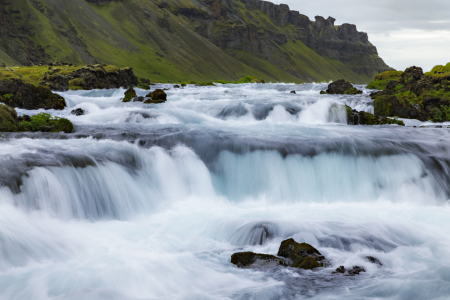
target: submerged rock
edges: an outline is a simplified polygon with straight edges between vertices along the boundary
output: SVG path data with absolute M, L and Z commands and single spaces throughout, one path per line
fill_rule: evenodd
M 377 265 L 382 266 L 382 264 L 379 260 L 379 259 L 376 258 L 371 256 L 366 256 L 365 259 L 372 263 Z
M 346 270 L 344 266 L 340 266 L 332 273 L 335 274 L 345 274 L 347 271 L 347 275 L 351 276 L 358 275 L 362 272 L 365 272 L 365 270 L 363 267 L 355 266 L 351 269 L 350 270 Z
M 362 94 L 362 91 L 358 90 L 355 88 L 353 86 L 350 82 L 343 80 L 345 79 L 340 79 L 329 84 L 326 93 L 331 94 L 347 94 L 349 95 Z M 323 93 L 321 92 L 321 94 L 325 94 Z
M 76 109 L 71 111 L 71 114 L 78 116 L 85 115 L 85 111 L 83 109 L 79 108 Z
M 167 101 L 167 94 L 161 89 L 157 89 L 145 96 L 151 99 L 146 100 L 144 103 L 149 104 L 153 103 L 154 104 L 163 103 Z
M 235 265 L 240 268 L 273 268 L 278 266 L 283 265 L 283 260 L 273 255 L 262 254 L 250 252 L 239 252 L 241 253 L 236 253 L 231 256 L 231 263 Z
M 293 94 L 296 94 L 296 91 L 294 90 L 289 93 Z

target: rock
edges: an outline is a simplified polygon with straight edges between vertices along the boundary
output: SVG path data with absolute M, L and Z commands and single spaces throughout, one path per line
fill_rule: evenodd
M 340 266 L 340 267 L 336 269 L 333 273 L 334 274 L 345 274 L 346 272 L 347 271 L 347 274 L 349 276 L 359 275 L 361 272 L 365 272 L 365 270 L 363 267 L 355 266 L 352 269 L 348 270 L 348 271 L 346 270 L 344 266 Z
M 261 269 L 274 268 L 278 266 L 283 265 L 283 260 L 273 255 L 261 254 L 250 252 L 239 252 L 241 253 L 236 253 L 231 256 L 231 263 L 234 264 L 240 268 L 254 268 Z
M 135 91 L 131 86 L 125 93 L 124 95 L 125 97 L 123 98 L 123 102 L 130 102 L 133 98 L 137 97 L 137 95 Z
M 344 274 L 346 270 L 344 266 L 341 266 L 337 268 L 333 273 L 339 273 Z
M 71 114 L 78 116 L 85 115 L 85 111 L 83 109 L 79 108 L 76 109 L 71 111 Z
M 356 275 L 358 275 L 362 272 L 365 272 L 365 269 L 363 267 L 355 266 L 354 265 L 353 269 L 352 269 L 348 271 L 348 275 L 352 276 Z
M 87 90 L 98 89 L 110 89 L 124 87 L 128 88 L 140 85 L 137 78 L 133 73 L 132 68 L 111 68 L 107 69 L 101 64 L 97 64 L 95 65 L 88 65 L 80 68 L 68 74 L 62 74 L 58 73 L 60 70 L 52 68 L 47 72 L 41 85 L 44 85 L 50 87 L 50 89 L 58 91 L 66 91 L 70 88 L 79 88 Z M 53 66 L 57 65 L 59 66 L 63 64 L 56 62 L 50 64 Z M 147 83 L 145 87 L 149 87 Z
M 347 111 L 348 123 L 350 125 L 381 125 L 390 124 L 388 125 L 396 124 L 401 126 L 405 126 L 404 122 L 395 118 L 379 117 L 375 116 L 372 114 L 367 112 L 361 111 L 351 110 L 350 106 L 346 106 Z
M 62 110 L 65 106 L 65 102 L 64 98 L 56 94 L 52 93 L 48 87 L 40 86 L 37 87 L 33 85 L 26 83 L 18 79 L 11 79 L 9 80 L 0 80 L 0 102 L 2 102 L 9 106 L 27 109 L 53 109 Z
M 62 131 L 66 133 L 71 133 L 74 128 L 73 124 L 67 119 L 63 118 L 59 118 L 53 117 L 49 114 L 45 113 L 40 113 L 36 115 L 31 117 L 27 115 L 21 117 L 17 117 L 16 111 L 12 108 L 4 105 L 0 105 L 0 132 L 23 132 L 27 131 L 34 132 L 38 131 L 47 132 L 58 132 Z
M 366 256 L 365 259 L 374 264 L 376 264 L 380 266 L 382 266 L 382 264 L 377 258 L 370 256 Z
M 18 123 L 16 119 L 17 119 L 17 115 L 16 111 L 12 108 L 5 105 L 0 104 L 0 132 L 12 132 L 17 131 L 17 127 Z
M 358 94 L 362 94 L 362 91 L 358 90 L 355 88 L 353 86 L 350 82 L 345 81 L 344 79 L 340 79 L 329 84 L 328 89 L 325 91 L 329 94 L 348 94 L 353 95 Z
M 296 94 L 296 91 L 294 90 L 289 93 L 293 94 Z
M 139 97 L 136 97 L 132 100 L 135 102 L 144 102 L 146 98 L 141 96 L 137 96 Z
M 282 242 L 277 255 L 286 258 L 286 263 L 290 266 L 298 268 L 312 268 L 319 267 L 319 262 L 323 262 L 326 260 L 319 251 L 312 246 L 306 243 L 298 243 L 292 238 Z M 312 258 L 312 260 L 306 258 Z
M 163 103 L 167 101 L 167 96 L 165 92 L 164 91 L 160 89 L 157 89 L 145 96 L 152 99 L 150 99 L 144 102 L 144 103 L 148 104 L 155 103 L 153 104 Z
M 180 86 L 178 85 L 174 85 L 173 88 L 180 88 Z

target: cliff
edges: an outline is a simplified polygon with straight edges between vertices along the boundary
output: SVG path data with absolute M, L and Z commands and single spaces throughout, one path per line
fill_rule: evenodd
M 329 80 L 343 78 L 357 82 L 368 82 L 377 74 L 390 69 L 377 54 L 377 50 L 369 41 L 366 33 L 358 32 L 355 25 L 347 24 L 335 26 L 335 19 L 318 17 L 313 21 L 296 11 L 291 11 L 287 5 L 276 5 L 270 2 L 255 0 L 143 0 L 139 1 L 77 0 L 0 0 L 0 62 L 9 65 L 35 65 L 56 60 L 65 61 L 77 65 L 93 63 L 102 63 L 133 67 L 137 75 L 157 81 L 180 81 L 235 80 L 246 75 L 253 75 L 267 80 L 295 82 Z

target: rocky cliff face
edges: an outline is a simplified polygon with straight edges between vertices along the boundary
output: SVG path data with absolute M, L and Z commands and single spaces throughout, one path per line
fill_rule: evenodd
M 221 79 L 233 81 L 246 75 L 252 75 L 271 81 L 288 81 L 293 82 L 327 80 L 342 78 L 356 82 L 369 82 L 375 74 L 391 69 L 378 57 L 376 48 L 369 42 L 367 34 L 358 32 L 355 25 L 347 24 L 336 26 L 333 18 L 316 17 L 314 21 L 283 4 L 279 5 L 259 0 L 143 0 L 139 1 L 113 0 L 0 0 L 0 63 L 10 64 L 14 61 L 22 65 L 30 65 L 57 60 L 69 62 L 76 65 L 98 63 L 116 64 L 120 67 L 132 66 L 137 75 L 158 81 L 217 80 Z
M 376 74 L 392 69 L 378 56 L 377 48 L 369 42 L 367 33 L 357 31 L 356 25 L 346 23 L 335 27 L 335 19 L 331 17 L 325 18 L 317 15 L 314 21 L 296 11 L 291 11 L 288 5 L 284 4 L 277 5 L 270 2 L 258 0 L 242 0 L 246 8 L 245 17 L 241 18 L 234 2 L 225 0 L 221 1 L 217 0 L 212 2 L 206 1 L 218 23 L 222 20 L 228 20 L 228 23 L 217 24 L 213 22 L 218 28 L 210 34 L 207 30 L 199 31 L 204 35 L 210 37 L 215 44 L 223 49 L 245 50 L 270 61 L 274 51 L 270 50 L 272 42 L 281 46 L 289 41 L 299 40 L 322 56 L 340 60 L 347 65 L 356 73 L 372 77 Z M 282 28 L 292 26 L 293 30 L 283 32 L 276 28 L 265 28 L 252 22 L 251 10 L 257 10 L 268 16 L 273 23 Z M 210 19 L 205 20 L 197 20 L 206 24 L 211 23 Z

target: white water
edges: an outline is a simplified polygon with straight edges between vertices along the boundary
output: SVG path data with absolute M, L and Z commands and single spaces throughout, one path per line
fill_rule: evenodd
M 450 294 L 450 208 L 449 204 L 450 147 L 449 130 L 392 126 L 349 126 L 345 124 L 345 103 L 359 110 L 374 111 L 368 96 L 340 96 L 318 95 L 325 85 L 247 84 L 210 87 L 191 87 L 168 91 L 169 102 L 157 105 L 120 102 L 124 90 L 62 92 L 71 107 L 51 114 L 71 118 L 77 130 L 72 134 L 5 134 L 0 143 L 0 299 L 319 299 L 448 299 Z M 289 237 L 314 245 L 332 262 L 332 267 L 311 271 L 282 268 L 264 271 L 238 269 L 230 263 L 231 253 L 243 251 L 276 254 L 281 241 Z M 340 266 L 362 265 L 367 272 L 355 277 L 336 276 L 330 272 Z M 363 259 L 367 255 L 375 256 L 384 264 L 379 268 Z M 69 115 L 75 107 L 88 111 L 84 116 Z M 19 111 L 30 115 L 38 111 Z

